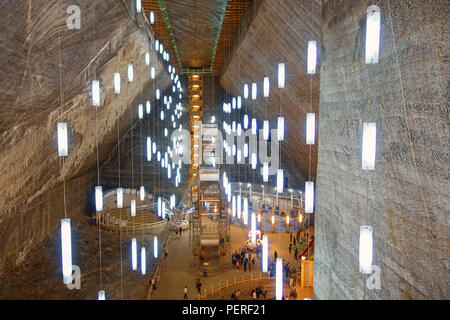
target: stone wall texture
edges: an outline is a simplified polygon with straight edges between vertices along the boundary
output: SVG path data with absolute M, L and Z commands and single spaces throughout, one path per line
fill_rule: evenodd
M 365 10 L 373 1 L 329 1 L 322 3 L 322 45 L 320 91 L 319 141 L 316 198 L 316 235 L 314 265 L 314 297 L 321 299 L 447 299 L 450 295 L 450 249 L 449 128 L 448 88 L 449 70 L 449 9 L 448 2 L 421 0 L 401 1 L 383 0 L 374 2 L 381 8 L 381 30 L 380 63 L 368 66 L 364 63 L 366 22 Z M 364 277 L 359 272 L 359 225 L 370 225 L 374 228 L 373 263 L 381 268 L 381 290 L 364 289 Z M 376 167 L 374 171 L 361 171 L 362 126 L 365 121 L 377 123 Z
M 81 10 L 81 29 L 68 29 L 66 23 L 68 16 L 66 10 L 74 1 L 58 1 L 1 1 L 0 6 L 1 15 L 0 52 L 0 123 L 0 184 L 2 188 L 0 195 L 0 275 L 10 270 L 25 260 L 28 252 L 57 230 L 64 215 L 63 181 L 66 181 L 66 198 L 67 216 L 75 221 L 84 213 L 89 213 L 89 205 L 97 179 L 96 169 L 97 157 L 96 145 L 98 141 L 98 162 L 103 163 L 117 140 L 117 120 L 126 115 L 150 80 L 149 71 L 144 62 L 144 52 L 153 47 L 153 38 L 141 15 L 131 20 L 130 13 L 121 1 L 111 0 L 97 1 L 94 9 L 92 1 L 84 0 L 76 2 Z M 69 156 L 63 159 L 58 157 L 56 136 L 57 122 L 67 122 L 69 131 Z M 154 50 L 150 49 L 152 62 L 156 68 L 157 75 L 163 74 L 155 85 L 165 91 L 170 80 Z M 93 108 L 91 98 L 91 83 L 93 79 L 100 79 L 102 91 L 101 107 Z M 113 72 L 120 72 L 122 80 L 122 94 L 116 95 L 113 89 Z M 134 64 L 134 83 L 126 81 L 126 70 L 129 63 Z

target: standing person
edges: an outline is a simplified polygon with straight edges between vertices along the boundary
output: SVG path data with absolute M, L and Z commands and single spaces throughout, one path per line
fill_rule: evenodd
M 176 228 L 175 233 L 176 233 L 176 237 L 178 237 L 178 230 L 179 232 L 178 228 Z
M 188 295 L 187 297 L 188 290 L 186 285 L 184 288 L 184 295 L 183 299 L 186 300 L 188 300 Z
M 256 290 L 253 290 L 252 295 L 253 300 L 256 300 L 257 298 Z
M 179 228 L 179 234 L 181 238 L 182 231 L 182 227 Z
M 278 256 L 277 252 L 275 249 L 274 256 L 274 257 L 275 262 Z
M 164 248 L 165 252 L 165 256 L 167 259 L 168 255 L 168 244 L 166 243 Z
M 289 255 L 291 253 L 292 247 L 292 243 L 290 243 L 289 246 Z
M 298 248 L 295 248 L 294 255 L 294 259 L 297 260 L 298 250 Z
M 243 262 L 244 270 L 244 272 L 246 272 L 247 264 L 246 258 Z
M 290 233 L 290 242 L 292 242 L 292 233 Z
M 266 289 L 263 289 L 262 293 L 263 297 L 263 299 L 266 299 L 266 291 L 267 293 Z

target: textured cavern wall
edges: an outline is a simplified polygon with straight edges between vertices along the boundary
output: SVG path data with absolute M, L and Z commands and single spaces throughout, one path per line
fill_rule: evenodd
M 117 119 L 122 118 L 132 106 L 136 98 L 149 83 L 149 69 L 144 63 L 144 52 L 148 50 L 153 40 L 148 27 L 138 28 L 137 23 L 143 25 L 142 15 L 135 22 L 131 17 L 121 1 L 111 0 L 96 2 L 95 11 L 90 0 L 77 1 L 81 11 L 81 29 L 68 29 L 66 25 L 66 9 L 74 3 L 70 1 L 30 1 L 26 3 L 15 1 L 4 1 L 0 3 L 2 31 L 0 35 L 0 80 L 2 84 L 0 91 L 0 182 L 2 189 L 0 196 L 0 273 L 7 271 L 25 258 L 25 254 L 56 230 L 63 215 L 63 197 L 61 193 L 63 178 L 66 183 L 67 215 L 75 220 L 86 210 L 93 185 L 97 183 L 96 173 L 90 172 L 96 168 L 96 140 L 99 146 L 98 155 L 100 163 L 104 161 L 116 141 Z M 69 130 L 69 156 L 62 162 L 57 153 L 56 126 L 59 121 L 67 122 Z M 150 50 L 152 64 L 156 67 L 156 75 L 163 75 L 155 85 L 164 90 L 170 81 L 154 51 Z M 90 96 L 91 81 L 96 78 L 101 81 L 102 92 L 101 107 L 93 108 Z M 113 72 L 120 72 L 122 79 L 122 91 L 120 95 L 113 94 Z M 126 82 L 126 70 L 129 63 L 134 64 L 134 83 Z M 61 86 L 60 81 L 59 59 L 61 67 Z M 60 96 L 60 85 L 62 90 L 62 100 Z
M 364 295 L 364 278 L 359 272 L 358 254 L 360 225 L 372 225 L 374 235 L 374 253 L 373 264 L 381 268 L 381 290 L 365 290 L 365 299 L 446 299 L 450 296 L 449 217 L 449 132 L 448 85 L 449 67 L 448 63 L 449 43 L 448 39 L 449 11 L 448 3 L 428 0 L 398 1 L 383 0 L 374 2 L 381 7 L 381 38 L 380 61 L 377 65 L 366 65 L 364 61 L 366 9 L 373 1 L 324 1 L 322 15 L 322 56 L 320 94 L 319 145 L 318 159 L 314 272 L 314 297 L 321 299 L 362 299 Z M 361 171 L 362 126 L 365 121 L 377 123 L 376 167 L 374 171 Z
M 254 17 L 249 27 L 245 33 L 247 20 L 242 21 L 244 31 L 238 37 L 236 46 L 230 55 L 221 79 L 221 84 L 230 94 L 243 95 L 244 83 L 256 82 L 258 86 L 258 96 L 256 101 L 245 100 L 244 109 L 251 116 L 257 116 L 259 129 L 264 119 L 269 119 L 271 128 L 277 128 L 277 118 L 280 113 L 285 117 L 285 140 L 282 144 L 283 155 L 290 155 L 298 181 L 305 181 L 310 171 L 312 179 L 315 177 L 317 160 L 317 145 L 312 145 L 311 167 L 309 157 L 309 146 L 305 144 L 306 124 L 306 112 L 318 112 L 319 98 L 319 74 L 312 76 L 307 75 L 306 68 L 306 48 L 309 40 L 320 40 L 320 1 L 294 1 L 258 1 L 258 6 L 249 10 L 255 10 Z M 286 66 L 286 85 L 284 89 L 277 89 L 277 68 L 279 62 L 284 62 Z M 263 79 L 267 75 L 270 79 L 270 98 L 263 98 Z

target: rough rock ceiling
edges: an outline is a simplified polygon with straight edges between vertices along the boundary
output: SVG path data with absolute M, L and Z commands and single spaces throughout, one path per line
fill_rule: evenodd
M 147 17 L 152 10 L 155 14 L 155 23 L 153 27 L 156 37 L 162 41 L 171 55 L 182 69 L 187 71 L 187 68 L 203 68 L 207 72 L 212 72 L 216 75 L 220 74 L 223 68 L 225 57 L 228 54 L 240 22 L 246 11 L 252 4 L 253 0 L 172 0 L 168 1 L 160 0 L 143 0 L 143 6 Z

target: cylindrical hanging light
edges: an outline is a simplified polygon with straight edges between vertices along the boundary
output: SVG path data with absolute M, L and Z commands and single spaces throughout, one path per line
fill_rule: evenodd
M 148 66 L 150 63 L 150 55 L 147 51 L 145 54 L 145 64 Z
M 242 204 L 241 195 L 237 195 L 236 203 L 237 205 L 237 218 L 240 219 L 241 217 L 242 207 L 241 209 Z
M 166 211 L 166 206 L 165 201 L 162 201 L 162 210 L 161 208 L 162 214 L 162 219 L 165 219 Z
M 237 99 L 237 108 L 240 109 L 241 109 L 242 105 L 242 101 L 241 96 L 238 96 Z
M 151 79 L 155 79 L 156 73 L 154 65 L 153 67 L 152 65 L 150 73 L 151 75 Z
M 251 217 L 251 242 L 252 244 L 256 244 L 256 213 L 254 212 L 252 212 Z
M 248 99 L 249 91 L 248 84 L 244 84 L 244 99 Z
M 114 92 L 117 94 L 119 94 L 121 89 L 121 80 L 120 73 L 116 72 L 115 74 L 114 72 Z
M 127 73 L 128 77 L 128 81 L 131 82 L 134 80 L 134 74 L 133 65 L 131 64 L 128 65 Z
M 150 101 L 147 100 L 146 103 L 146 113 L 149 114 L 151 113 L 151 105 Z
M 117 188 L 116 193 L 117 198 L 116 200 L 117 204 L 117 208 L 123 208 L 123 188 Z
M 99 80 L 93 80 L 92 83 L 92 96 L 93 106 L 100 106 L 100 94 L 101 96 L 100 89 L 100 84 Z
M 232 197 L 232 216 L 235 217 L 236 217 L 236 197 L 234 194 Z
M 256 83 L 252 83 L 252 100 L 256 100 L 257 96 L 257 85 Z
M 147 137 L 147 143 L 146 147 L 147 155 L 147 161 L 151 161 L 152 159 L 151 141 L 151 137 Z
M 372 226 L 360 226 L 359 254 L 359 269 L 361 273 L 366 274 L 371 274 L 372 272 L 373 245 Z
M 310 145 L 315 143 L 315 113 L 307 113 L 306 133 L 306 142 L 309 146 Z
M 95 195 L 96 211 L 98 212 L 103 211 L 103 197 L 102 186 L 96 186 L 95 189 Z
M 269 163 L 265 162 L 263 164 L 263 182 L 268 182 L 269 171 L 268 164 Z
M 278 66 L 278 88 L 284 88 L 285 86 L 285 64 L 283 63 L 279 63 Z
M 63 283 L 66 284 L 72 282 L 72 258 L 71 235 L 71 226 L 70 219 L 66 218 L 61 220 L 61 239 L 62 261 Z
M 307 74 L 314 74 L 316 73 L 317 53 L 317 42 L 315 41 L 309 41 L 308 43 L 307 56 Z
M 144 105 L 140 104 L 138 106 L 138 117 L 141 121 L 143 118 L 143 106 Z
M 158 256 L 158 241 L 157 236 L 154 236 L 154 258 L 157 258 Z
M 63 123 L 59 122 L 58 124 L 57 122 L 57 131 L 58 151 L 58 155 L 61 156 L 68 156 L 68 136 L 67 123 Z
M 252 121 L 252 134 L 255 135 L 257 134 L 257 122 L 256 118 L 253 118 Z
M 276 300 L 282 300 L 283 296 L 283 271 L 282 260 L 281 258 L 277 258 L 276 261 Z
M 137 247 L 136 238 L 133 237 L 132 240 L 132 270 L 137 270 Z
M 278 141 L 284 141 L 285 130 L 284 121 L 284 117 L 280 117 L 282 116 L 278 117 L 278 126 L 277 131 L 278 137 Z
M 132 218 L 133 217 L 137 216 L 136 215 L 136 201 L 137 200 L 133 199 L 132 198 L 130 208 Z
M 155 16 L 153 11 L 150 11 L 149 17 L 150 23 L 151 24 L 153 25 L 155 21 Z
M 262 271 L 264 272 L 268 272 L 268 237 L 267 235 L 263 235 L 262 244 Z
M 362 170 L 375 170 L 376 146 L 376 123 L 364 123 L 363 126 L 362 150 Z
M 144 246 L 142 246 L 141 249 L 141 274 L 144 275 L 146 274 L 146 250 Z
M 141 0 L 136 0 L 136 11 L 137 13 L 141 13 L 142 9 L 142 7 Z
M 257 157 L 256 153 L 252 153 L 252 159 L 251 157 L 252 163 L 252 168 L 253 170 L 256 169 L 257 163 Z
M 105 292 L 104 290 L 100 290 L 99 292 L 98 290 L 98 300 L 105 300 Z
M 248 156 L 249 148 L 247 143 L 245 143 L 244 146 L 244 158 L 247 158 Z
M 160 98 L 160 90 L 158 89 L 156 89 L 156 99 L 159 100 Z
M 248 198 L 244 198 L 244 206 L 243 219 L 244 225 L 247 225 L 248 223 Z
M 366 27 L 366 34 L 365 57 L 365 64 L 374 64 L 378 63 L 379 59 L 380 33 L 380 24 L 381 20 L 380 15 L 380 9 L 377 5 L 372 5 L 367 8 Z
M 312 181 L 309 181 L 305 182 L 305 212 L 308 213 L 313 213 L 314 203 L 314 182 Z
M 140 186 L 140 200 L 143 201 L 145 200 L 145 188 L 144 186 Z
M 161 197 L 158 197 L 158 216 L 161 217 L 162 205 Z
M 282 194 L 284 185 L 284 180 L 283 169 L 278 169 L 277 172 L 277 192 Z
M 263 92 L 263 96 L 265 97 L 269 97 L 270 86 L 269 77 L 264 77 Z
M 264 120 L 263 125 L 263 138 L 264 140 L 268 140 L 269 138 L 269 122 L 268 120 Z

